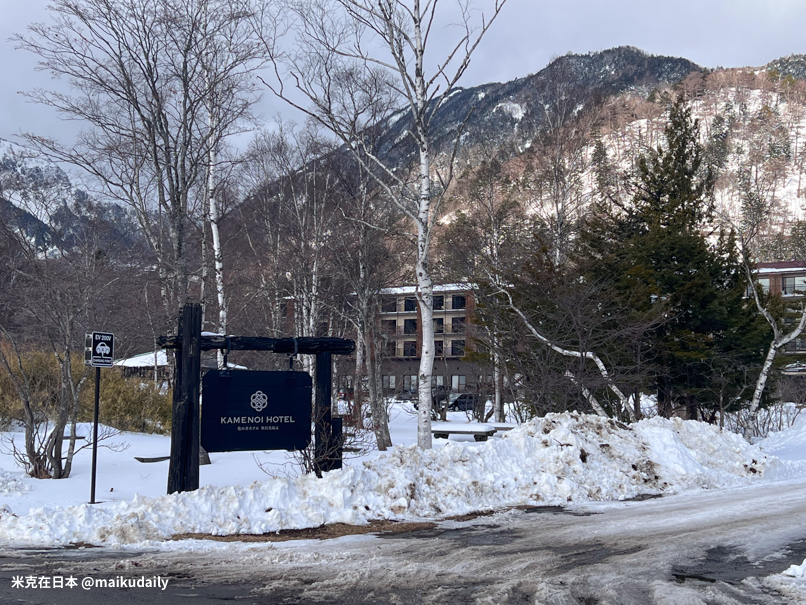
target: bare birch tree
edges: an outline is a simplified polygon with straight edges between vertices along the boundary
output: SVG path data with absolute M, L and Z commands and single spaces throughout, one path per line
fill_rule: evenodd
M 74 146 L 31 134 L 26 139 L 52 158 L 75 165 L 95 178 L 105 196 L 125 203 L 135 210 L 142 230 L 156 256 L 164 307 L 171 315 L 187 298 L 189 275 L 187 248 L 190 216 L 210 163 L 210 155 L 226 132 L 230 132 L 245 120 L 254 97 L 250 77 L 256 65 L 256 46 L 244 25 L 250 14 L 249 0 L 55 0 L 51 7 L 52 23 L 30 25 L 28 36 L 15 36 L 18 46 L 39 56 L 41 68 L 68 80 L 73 94 L 43 90 L 27 93 L 29 97 L 87 125 Z
M 752 432 L 752 427 L 777 353 L 783 347 L 800 336 L 806 328 L 806 306 L 802 303 L 799 311 L 800 315 L 798 323 L 788 332 L 783 331 L 774 317 L 761 301 L 756 284 L 750 265 L 745 256 L 745 271 L 751 293 L 757 309 L 770 326 L 773 332 L 773 338 L 770 344 L 759 374 L 747 412 L 747 420 L 744 427 L 744 437 L 749 438 Z
M 393 284 L 400 272 L 399 262 L 390 249 L 388 234 L 401 219 L 394 206 L 384 203 L 383 192 L 363 169 L 351 162 L 352 166 L 334 167 L 334 172 L 341 175 L 341 194 L 338 204 L 341 212 L 340 231 L 341 237 L 335 239 L 335 249 L 340 259 L 336 270 L 351 292 L 345 302 L 348 320 L 354 327 L 357 335 L 356 366 L 354 386 L 354 406 L 353 415 L 359 425 L 362 421 L 361 402 L 364 381 L 366 377 L 373 428 L 378 449 L 383 451 L 392 445 L 382 387 L 381 370 L 383 347 L 378 337 L 380 329 L 378 318 L 381 300 L 381 290 Z
M 551 234 L 550 243 L 555 265 L 560 266 L 567 258 L 579 229 L 589 196 L 582 178 L 589 167 L 587 155 L 591 122 L 597 114 L 592 111 L 581 111 L 586 104 L 594 102 L 590 94 L 579 82 L 567 57 L 554 59 L 546 69 L 547 73 L 536 95 L 540 107 L 533 133 L 534 140 L 527 154 L 529 162 L 521 181 L 524 192 L 533 215 L 539 218 L 544 228 Z
M 496 312 L 487 313 L 486 308 L 496 308 L 496 301 L 486 296 L 487 292 L 478 285 L 483 282 L 502 283 L 524 254 L 523 245 L 529 238 L 530 224 L 515 195 L 515 184 L 509 169 L 496 154 L 494 149 L 481 145 L 475 152 L 482 157 L 477 166 L 472 166 L 458 183 L 456 194 L 464 208 L 440 236 L 440 256 L 442 266 L 449 272 L 451 280 L 470 279 L 479 304 L 476 308 L 476 316 L 480 324 L 477 329 L 478 339 L 486 341 L 493 365 L 493 411 L 496 422 L 506 422 L 503 395 L 503 379 L 505 374 L 503 348 L 506 332 Z
M 74 455 L 81 447 L 76 444 L 79 398 L 90 374 L 85 367 L 75 363 L 82 349 L 83 337 L 91 318 L 100 323 L 111 314 L 110 293 L 118 279 L 101 242 L 104 225 L 98 222 L 79 230 L 68 211 L 74 193 L 62 171 L 26 164 L 30 158 L 16 155 L 3 157 L 4 169 L 0 175 L 0 200 L 12 203 L 44 221 L 38 224 L 42 234 L 37 237 L 6 221 L 0 222 L 0 238 L 3 248 L 9 250 L 1 287 L 0 307 L 7 310 L 0 321 L 0 369 L 5 371 L 19 398 L 23 410 L 24 446 L 20 451 L 12 444 L 15 455 L 33 478 L 69 478 Z M 43 388 L 46 370 L 31 363 L 36 357 L 32 353 L 37 348 L 47 350 L 58 367 L 58 384 Z M 70 435 L 64 434 L 69 425 Z
M 489 19 L 482 15 L 477 23 L 469 4 L 460 0 L 452 4 L 438 0 L 290 0 L 288 4 L 292 17 L 290 26 L 296 36 L 294 47 L 281 51 L 275 34 L 278 30 L 276 20 L 262 30 L 267 51 L 275 62 L 277 80 L 266 84 L 278 95 L 329 129 L 377 181 L 389 198 L 411 221 L 416 250 L 415 272 L 422 330 L 422 347 L 418 381 L 418 445 L 422 448 L 431 448 L 431 380 L 434 358 L 432 283 L 430 262 L 433 230 L 445 190 L 452 177 L 453 157 L 446 158 L 440 170 L 436 165 L 432 146 L 434 117 L 468 67 L 472 55 L 507 0 L 492 0 Z M 405 110 L 400 117 L 407 120 L 406 142 L 415 146 L 412 170 L 398 170 L 400 159 L 394 163 L 377 156 L 365 144 L 364 133 L 372 124 L 367 121 L 367 108 L 376 103 L 378 94 L 400 99 Z M 446 31 L 454 38 L 441 58 L 434 60 L 430 49 L 436 36 L 445 41 Z M 456 6 L 458 22 L 449 31 L 438 26 L 446 7 Z M 298 100 L 300 92 L 310 105 Z
M 252 143 L 249 154 L 252 176 L 259 184 L 251 203 L 258 206 L 259 224 L 245 226 L 245 232 L 267 270 L 266 279 L 280 286 L 275 300 L 294 300 L 294 336 L 316 336 L 320 326 L 327 318 L 327 297 L 333 258 L 331 241 L 335 234 L 336 208 L 333 193 L 335 178 L 331 170 L 319 159 L 331 150 L 330 145 L 320 137 L 314 125 L 299 130 L 292 125 L 279 123 L 275 132 L 260 134 Z M 312 359 L 307 355 L 304 362 L 307 370 L 312 371 Z M 268 257 L 276 252 L 275 263 Z
M 507 287 L 501 287 L 499 293 L 503 295 L 510 310 L 516 314 L 523 322 L 529 333 L 540 343 L 562 356 L 593 362 L 606 386 L 616 397 L 623 412 L 627 414 L 631 421 L 636 421 L 635 413 L 629 399 L 614 381 L 606 365 L 596 352 L 582 348 L 578 349 L 567 348 L 555 342 L 543 334 L 524 312 L 521 307 L 513 298 L 511 293 Z M 608 416 L 603 407 L 588 389 L 577 381 L 572 373 L 566 371 L 566 377 L 574 384 L 580 388 L 584 396 L 598 415 Z

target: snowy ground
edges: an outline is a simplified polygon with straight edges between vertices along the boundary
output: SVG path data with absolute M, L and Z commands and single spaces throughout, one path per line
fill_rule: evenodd
M 442 518 L 472 511 L 528 504 L 535 505 L 619 501 L 647 494 L 685 494 L 693 490 L 724 488 L 806 478 L 806 414 L 793 428 L 752 446 L 733 434 L 705 424 L 655 418 L 628 427 L 604 418 L 572 414 L 554 415 L 534 421 L 481 444 L 469 437 L 453 436 L 449 441 L 435 440 L 435 449 L 426 453 L 416 449 L 416 417 L 406 403 L 393 406 L 391 428 L 396 448 L 384 454 L 372 453 L 320 478 L 300 476 L 285 452 L 212 454 L 213 464 L 201 468 L 201 489 L 192 493 L 165 496 L 168 462 L 142 464 L 134 458 L 168 455 L 171 441 L 162 436 L 123 434 L 110 441 L 128 446 L 124 451 L 99 450 L 97 505 L 89 505 L 90 451 L 78 453 L 70 480 L 31 480 L 16 467 L 10 455 L 0 455 L 0 542 L 7 546 L 51 546 L 86 543 L 126 548 L 211 549 L 209 541 L 170 542 L 171 535 L 186 533 L 231 534 L 261 533 L 339 522 L 361 524 L 373 519 L 405 519 Z M 806 596 L 806 562 L 770 579 L 771 586 Z M 451 413 L 450 422 L 468 422 L 465 413 Z

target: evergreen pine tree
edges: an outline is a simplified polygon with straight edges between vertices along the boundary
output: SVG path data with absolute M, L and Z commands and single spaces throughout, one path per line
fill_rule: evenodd
M 663 144 L 639 157 L 630 181 L 631 199 L 620 209 L 599 207 L 585 238 L 585 252 L 598 258 L 597 272 L 608 271 L 619 276 L 619 296 L 639 314 L 663 313 L 665 320 L 648 335 L 641 356 L 653 359 L 659 410 L 664 415 L 686 408 L 691 416 L 704 407 L 713 407 L 719 398 L 711 387 L 715 371 L 723 377 L 729 371 L 717 363 L 729 352 L 740 362 L 756 355 L 759 348 L 753 338 L 742 340 L 739 329 L 747 331 L 757 320 L 746 303 L 739 261 L 732 233 L 714 234 L 712 200 L 714 177 L 699 140 L 699 127 L 684 99 L 680 98 L 671 106 Z M 727 390 L 735 395 L 737 388 Z

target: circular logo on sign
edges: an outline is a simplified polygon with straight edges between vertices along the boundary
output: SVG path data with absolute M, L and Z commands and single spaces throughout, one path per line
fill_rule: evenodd
M 268 400 L 267 395 L 262 392 L 263 391 L 258 390 L 252 395 L 250 400 L 251 406 L 254 409 L 258 412 L 260 412 L 265 409 L 268 405 Z

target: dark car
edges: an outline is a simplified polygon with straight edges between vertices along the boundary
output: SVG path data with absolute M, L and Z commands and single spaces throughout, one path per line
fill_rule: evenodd
M 431 388 L 432 400 L 432 405 L 431 414 L 432 420 L 438 420 L 441 414 L 445 411 L 450 394 L 450 389 L 447 387 L 439 385 Z M 414 393 L 412 399 L 414 408 L 419 409 L 417 393 Z
M 479 399 L 477 394 L 464 393 L 462 394 L 449 404 L 448 409 L 452 411 L 473 411 L 478 403 Z

